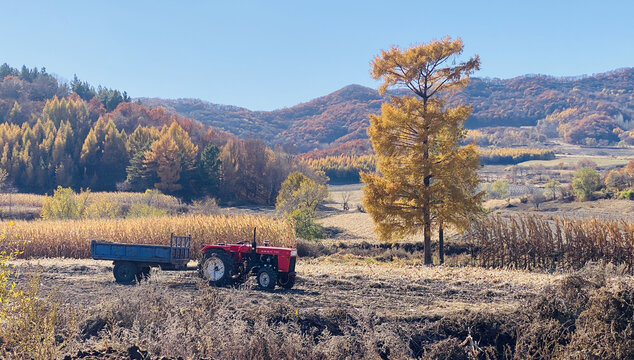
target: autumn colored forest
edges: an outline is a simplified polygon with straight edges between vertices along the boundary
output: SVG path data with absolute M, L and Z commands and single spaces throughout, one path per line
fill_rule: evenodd
M 126 92 L 93 86 L 76 78 L 68 84 L 61 83 L 44 70 L 23 68 L 19 70 L 5 64 L 0 67 L 0 167 L 4 170 L 5 186 L 20 192 L 50 193 L 58 186 L 101 191 L 142 191 L 151 188 L 186 199 L 215 197 L 227 202 L 266 204 L 274 203 L 280 184 L 290 172 L 297 168 L 290 157 L 279 150 L 275 152 L 258 139 L 239 139 L 227 133 L 174 113 L 170 113 L 161 107 L 149 108 L 137 102 L 131 102 Z
M 484 146 L 492 145 L 501 147 L 525 145 L 535 147 L 558 137 L 569 144 L 588 145 L 634 145 L 633 123 L 634 117 L 634 91 L 631 84 L 634 80 L 634 68 L 625 68 L 590 76 L 568 77 L 555 77 L 543 75 L 528 75 L 510 79 L 496 79 L 472 77 L 467 87 L 449 98 L 449 104 L 465 103 L 473 106 L 473 112 L 464 125 L 468 129 L 477 129 L 481 131 L 475 138 L 478 144 Z M 268 141 L 269 145 L 281 145 L 291 153 L 320 152 L 328 155 L 361 154 L 371 149 L 366 130 L 369 124 L 367 114 L 379 112 L 381 103 L 389 99 L 389 94 L 399 94 L 399 89 L 382 96 L 374 89 L 358 85 L 350 85 L 332 93 L 292 107 L 271 111 L 252 111 L 241 107 L 213 104 L 197 99 L 172 99 L 140 98 L 141 102 L 151 107 L 160 106 L 172 111 L 242 137 L 257 135 Z

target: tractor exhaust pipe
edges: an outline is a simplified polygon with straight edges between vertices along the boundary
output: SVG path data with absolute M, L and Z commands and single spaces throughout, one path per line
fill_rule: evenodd
M 254 227 L 253 236 L 252 248 L 252 252 L 255 253 L 256 251 L 257 244 L 256 239 L 256 227 Z

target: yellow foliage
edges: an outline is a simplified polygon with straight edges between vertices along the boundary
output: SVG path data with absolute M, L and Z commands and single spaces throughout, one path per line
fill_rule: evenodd
M 415 96 L 391 96 L 391 102 L 382 103 L 381 115 L 370 115 L 370 125 L 368 131 L 377 160 L 377 174 L 361 173 L 361 180 L 367 184 L 364 188 L 363 204 L 375 223 L 376 229 L 382 239 L 402 237 L 424 231 L 425 263 L 431 265 L 431 230 L 433 225 L 442 227 L 443 222 L 465 227 L 472 214 L 478 211 L 483 194 L 477 192 L 478 181 L 476 171 L 479 164 L 476 145 L 460 147 L 459 141 L 463 133 L 463 124 L 472 111 L 468 106 L 447 107 L 443 98 L 448 91 L 466 86 L 469 74 L 480 67 L 478 56 L 465 62 L 449 65 L 451 59 L 463 51 L 462 40 L 445 39 L 415 46 L 402 50 L 395 47 L 383 52 L 372 61 L 372 77 L 384 81 L 379 90 L 382 94 L 390 87 L 407 87 Z

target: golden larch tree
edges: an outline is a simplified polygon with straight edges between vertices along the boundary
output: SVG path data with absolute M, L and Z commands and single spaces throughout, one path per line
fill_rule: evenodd
M 479 163 L 476 145 L 460 146 L 459 140 L 464 134 L 463 125 L 471 112 L 471 107 L 463 105 L 452 107 L 447 106 L 445 96 L 452 91 L 463 88 L 468 82 L 469 74 L 478 69 L 480 63 L 477 55 L 465 62 L 456 63 L 456 57 L 462 53 L 463 45 L 460 39 L 452 41 L 449 37 L 404 49 L 393 47 L 374 58 L 371 72 L 372 78 L 383 81 L 379 89 L 382 95 L 390 88 L 408 88 L 413 95 L 391 96 L 391 101 L 382 105 L 380 115 L 371 115 L 368 132 L 377 158 L 377 173 L 361 173 L 361 180 L 366 184 L 363 189 L 363 204 L 375 223 L 375 229 L 384 240 L 416 234 L 422 231 L 424 235 L 424 264 L 432 264 L 431 243 L 432 228 L 450 224 L 465 227 L 472 213 L 477 212 L 483 195 L 477 192 L 478 179 L 476 171 Z

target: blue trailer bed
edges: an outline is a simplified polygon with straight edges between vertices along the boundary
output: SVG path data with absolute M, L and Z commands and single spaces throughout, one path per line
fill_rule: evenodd
M 91 242 L 91 258 L 98 260 L 109 260 L 113 261 L 114 265 L 113 273 L 117 282 L 124 283 L 130 283 L 149 276 L 151 267 L 159 267 L 164 270 L 182 270 L 187 269 L 187 264 L 190 259 L 191 236 L 174 236 L 172 233 L 169 245 L 127 244 L 93 240 Z

